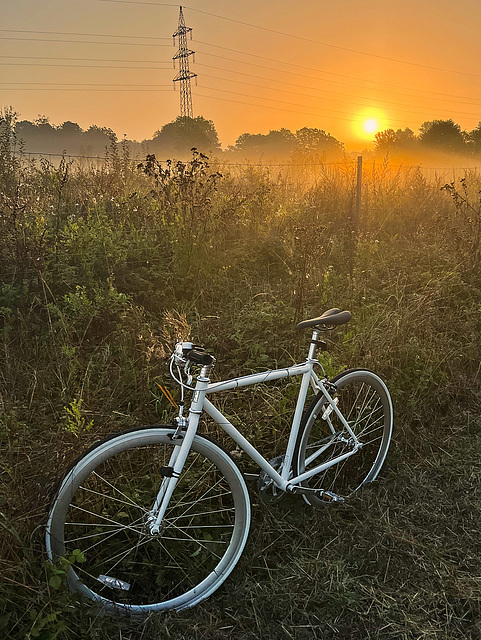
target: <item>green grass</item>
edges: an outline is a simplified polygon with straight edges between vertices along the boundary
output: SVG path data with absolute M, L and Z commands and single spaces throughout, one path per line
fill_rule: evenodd
M 474 639 L 481 637 L 480 482 L 481 273 L 479 269 L 479 176 L 471 175 L 451 190 L 425 180 L 417 169 L 395 172 L 387 166 L 365 175 L 361 229 L 351 234 L 352 168 L 294 179 L 252 168 L 234 173 L 198 161 L 157 176 L 154 164 L 147 175 L 120 158 L 105 167 L 33 165 L 13 156 L 0 144 L 0 447 L 0 633 L 9 640 L 189 638 L 207 640 L 219 638 Z M 169 383 L 166 356 L 179 336 L 204 343 L 217 356 L 216 376 L 227 377 L 287 364 L 305 357 L 307 336 L 295 332 L 295 321 L 320 314 L 332 305 L 352 310 L 353 322 L 331 335 L 323 363 L 330 374 L 351 366 L 372 368 L 387 381 L 396 407 L 393 443 L 379 481 L 348 505 L 316 511 L 292 496 L 273 506 L 262 504 L 252 486 L 253 524 L 244 555 L 224 586 L 193 610 L 156 616 L 142 623 L 100 617 L 50 580 L 42 538 L 50 499 L 65 466 L 99 437 L 134 426 L 165 421 L 171 413 L 155 382 Z M 279 454 L 286 441 L 296 390 L 292 383 L 229 395 L 230 412 L 267 458 Z M 233 448 L 209 423 L 201 427 Z M 245 471 L 253 466 L 241 459 Z

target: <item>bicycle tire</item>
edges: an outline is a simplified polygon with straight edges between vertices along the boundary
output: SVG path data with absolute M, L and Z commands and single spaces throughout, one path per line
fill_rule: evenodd
M 170 501 L 160 534 L 150 535 L 145 514 L 152 508 L 173 449 L 172 428 L 153 427 L 127 432 L 102 442 L 79 459 L 64 477 L 49 514 L 46 535 L 48 559 L 53 563 L 79 549 L 86 559 L 68 568 L 67 582 L 70 589 L 87 597 L 108 612 L 136 616 L 169 609 L 178 610 L 193 606 L 217 590 L 234 568 L 244 549 L 250 525 L 250 500 L 244 479 L 236 464 L 219 445 L 204 436 L 196 435 L 182 472 Z
M 362 487 L 372 482 L 376 479 L 385 460 L 391 439 L 393 416 L 392 404 L 388 389 L 382 380 L 371 371 L 355 369 L 343 372 L 330 381 L 336 385 L 337 391 L 332 397 L 338 399 L 338 407 L 363 447 L 351 456 L 302 482 L 301 485 L 313 489 L 321 489 L 329 493 L 324 495 L 303 494 L 304 500 L 316 508 L 339 498 L 347 499 Z M 294 453 L 294 474 L 299 475 L 353 449 L 353 440 L 320 391 L 303 415 Z

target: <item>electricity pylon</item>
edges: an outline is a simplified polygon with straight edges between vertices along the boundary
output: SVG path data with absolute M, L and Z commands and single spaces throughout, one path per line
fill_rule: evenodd
M 192 39 L 192 28 L 186 27 L 182 7 L 180 6 L 179 20 L 177 31 L 173 34 L 174 44 L 175 46 L 175 38 L 178 38 L 178 52 L 173 56 L 174 66 L 175 69 L 175 61 L 179 59 L 179 71 L 173 80 L 174 82 L 180 82 L 180 115 L 193 118 L 193 112 L 191 88 L 191 79 L 198 76 L 189 70 L 189 57 L 195 53 L 187 47 L 187 33 L 190 33 Z

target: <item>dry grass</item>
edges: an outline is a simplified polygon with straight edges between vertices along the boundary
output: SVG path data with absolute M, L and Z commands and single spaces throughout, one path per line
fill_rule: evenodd
M 28 185 L 17 206 L 5 195 L 19 176 L 0 163 L 3 194 L 0 261 L 4 284 L 0 289 L 0 440 L 3 454 L 0 463 L 0 635 L 9 640 L 189 638 L 195 640 L 345 638 L 351 640 L 475 640 L 481 637 L 480 441 L 481 278 L 470 266 L 477 259 L 476 246 L 459 241 L 470 234 L 470 222 L 460 216 L 449 196 L 414 170 L 403 175 L 383 170 L 368 178 L 362 231 L 353 244 L 347 214 L 351 175 L 324 175 L 317 184 L 290 185 L 283 177 L 273 178 L 260 171 L 225 179 L 191 210 L 180 185 L 172 185 L 172 205 L 152 194 L 144 176 L 91 171 L 68 176 L 60 192 L 54 167 L 21 174 Z M 205 602 L 191 610 L 154 617 L 142 623 L 100 617 L 69 594 L 47 587 L 43 534 L 50 495 L 65 466 L 96 438 L 132 426 L 165 421 L 167 412 L 154 381 L 167 379 L 164 352 L 181 331 L 206 344 L 218 357 L 217 375 L 224 377 L 287 364 L 304 357 L 306 340 L 293 331 L 294 317 L 313 317 L 329 306 L 346 306 L 353 312 L 353 322 L 333 338 L 324 362 L 331 374 L 348 366 L 367 366 L 385 376 L 395 401 L 395 438 L 379 481 L 348 505 L 315 511 L 293 496 L 271 507 L 259 502 L 253 487 L 253 523 L 245 554 L 226 583 Z M 294 394 L 290 386 L 233 396 L 232 412 L 267 457 L 278 454 L 285 441 Z M 170 222 L 180 211 L 190 226 L 178 228 Z M 464 225 L 455 236 L 450 231 L 458 219 Z M 78 407 L 74 419 L 67 409 Z

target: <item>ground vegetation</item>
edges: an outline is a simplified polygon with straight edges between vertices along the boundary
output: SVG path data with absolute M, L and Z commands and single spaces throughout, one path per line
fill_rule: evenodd
M 480 175 L 466 172 L 463 182 L 427 178 L 419 168 L 399 169 L 384 163 L 365 170 L 360 221 L 353 219 L 355 168 L 348 160 L 341 166 L 297 166 L 290 172 L 274 168 L 221 166 L 196 150 L 186 162 L 160 163 L 153 154 L 138 164 L 126 153 L 111 151 L 105 162 L 34 162 L 20 153 L 11 119 L 3 118 L 0 129 L 0 477 L 0 630 L 7 640 L 192 638 L 196 640 L 284 638 L 409 639 L 475 639 L 481 636 L 480 460 L 481 456 L 481 374 Z M 353 321 L 330 336 L 321 360 L 330 375 L 348 367 L 365 367 L 380 373 L 391 389 L 395 410 L 394 438 L 380 480 L 347 505 L 316 511 L 292 497 L 272 506 L 260 503 L 252 486 L 253 527 L 243 558 L 224 586 L 196 609 L 135 621 L 101 618 L 63 589 L 65 571 L 74 556 L 53 568 L 46 563 L 43 536 L 49 502 L 65 467 L 96 439 L 131 427 L 169 421 L 172 411 L 156 383 L 168 384 L 167 355 L 179 336 L 200 342 L 217 357 L 216 376 L 225 377 L 292 363 L 305 355 L 308 336 L 295 330 L 295 323 L 335 306 L 351 310 Z M 285 443 L 296 389 L 291 382 L 233 395 L 232 414 L 260 450 L 278 456 Z M 233 448 L 208 422 L 201 429 Z M 239 459 L 240 467 L 250 471 L 248 460 Z

